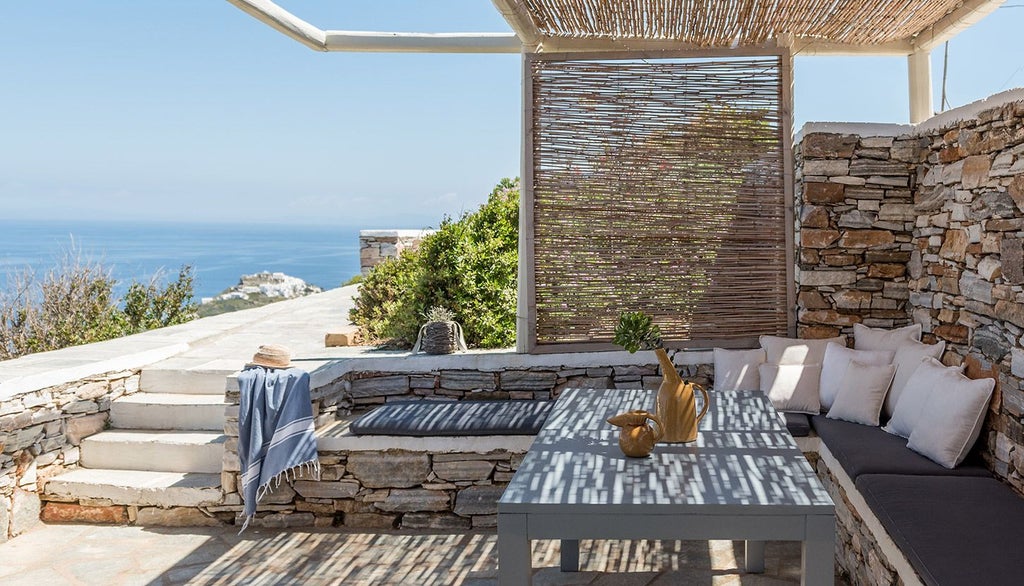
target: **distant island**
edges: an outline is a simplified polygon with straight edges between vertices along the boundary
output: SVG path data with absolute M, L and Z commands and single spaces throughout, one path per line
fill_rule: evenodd
M 206 297 L 202 299 L 197 311 L 199 317 L 207 317 L 224 313 L 263 306 L 272 303 L 321 292 L 324 290 L 318 286 L 310 284 L 299 278 L 287 275 L 281 272 L 265 272 L 241 276 L 238 284 L 225 290 L 215 297 Z

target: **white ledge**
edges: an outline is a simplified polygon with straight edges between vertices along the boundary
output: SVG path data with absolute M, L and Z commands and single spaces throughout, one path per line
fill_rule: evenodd
M 319 452 L 352 452 L 398 450 L 432 453 L 472 453 L 485 454 L 497 451 L 520 453 L 527 452 L 535 439 L 535 435 L 452 436 L 434 436 L 428 437 L 369 435 L 354 436 L 348 429 L 348 421 L 339 421 L 317 431 L 317 443 Z

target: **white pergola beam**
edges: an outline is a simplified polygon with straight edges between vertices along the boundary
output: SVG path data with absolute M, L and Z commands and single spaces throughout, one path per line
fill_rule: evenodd
M 269 0 L 227 0 L 232 4 L 261 22 L 314 50 L 321 51 L 326 51 L 326 35 L 324 31 L 303 20 Z
M 789 47 L 794 56 L 906 56 L 914 52 L 915 48 L 909 41 L 903 41 L 874 45 L 859 45 L 821 42 L 820 40 L 783 35 L 775 41 L 759 45 L 717 48 L 716 50 L 743 52 L 762 48 Z M 561 38 L 553 37 L 544 39 L 538 48 L 545 53 L 603 52 L 615 52 L 632 51 L 653 53 L 660 51 L 707 51 L 708 47 L 683 43 L 673 40 L 626 40 L 605 38 L 583 39 Z
M 409 33 L 350 31 L 326 31 L 326 51 L 364 52 L 407 52 L 430 53 L 520 53 L 523 46 L 514 33 Z
M 965 0 L 958 8 L 938 21 L 927 31 L 921 33 L 916 40 L 916 46 L 921 50 L 930 51 L 978 22 L 1004 4 L 1005 0 Z
M 910 110 L 910 120 L 912 124 L 918 124 L 930 118 L 934 115 L 932 88 L 930 51 L 916 51 L 908 56 L 908 67 Z
M 303 20 L 269 0 L 227 0 L 232 4 L 261 22 L 316 51 L 455 53 L 520 53 L 523 45 L 514 33 L 409 33 L 354 31 L 325 31 Z

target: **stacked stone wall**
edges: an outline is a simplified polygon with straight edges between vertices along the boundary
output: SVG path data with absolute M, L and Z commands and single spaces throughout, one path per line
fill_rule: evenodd
M 107 426 L 110 404 L 116 398 L 136 392 L 139 387 L 139 371 L 122 371 L 92 377 L 79 381 L 19 394 L 0 401 L 0 542 L 25 532 L 39 522 L 41 507 L 41 489 L 47 479 L 76 467 L 79 461 L 79 444 L 85 437 L 101 431 Z
M 946 364 L 959 364 L 966 355 L 980 360 L 985 369 L 995 368 L 1000 383 L 984 428 L 984 456 L 996 475 L 1024 493 L 1024 276 L 1024 103 L 1016 102 L 989 109 L 975 117 L 925 134 L 914 200 L 917 219 L 913 233 L 913 254 L 908 264 L 911 314 L 929 336 L 947 341 Z
M 255 526 L 292 527 L 298 526 L 403 529 L 460 530 L 496 527 L 496 503 L 525 453 L 505 450 L 478 453 L 468 450 L 459 452 L 432 453 L 398 450 L 320 451 L 321 476 L 319 482 L 305 474 L 286 480 L 259 504 Z M 354 416 L 390 401 L 416 399 L 546 400 L 556 398 L 565 388 L 580 387 L 633 389 L 658 387 L 662 379 L 656 364 L 628 365 L 571 368 L 562 366 L 481 370 L 460 369 L 417 372 L 350 372 L 331 383 L 311 391 L 318 428 L 331 424 L 340 416 Z M 238 392 L 227 394 L 228 408 L 222 487 L 226 494 L 221 505 L 202 508 L 203 512 L 226 523 L 241 522 L 242 500 L 238 493 L 240 464 L 238 456 Z M 683 378 L 710 387 L 712 380 L 711 364 L 678 366 Z
M 433 232 L 432 230 L 415 231 L 411 230 L 364 230 L 359 233 L 361 275 L 366 275 L 376 265 L 389 258 L 395 258 L 404 250 L 417 248 L 425 236 Z
M 921 160 L 920 140 L 915 138 L 867 137 L 834 133 L 807 134 L 796 148 L 796 254 L 798 289 L 798 336 L 808 338 L 824 338 L 844 334 L 852 337 L 852 326 L 857 323 L 875 327 L 896 327 L 909 323 L 907 263 L 913 250 L 912 235 L 916 219 L 913 202 L 917 163 Z

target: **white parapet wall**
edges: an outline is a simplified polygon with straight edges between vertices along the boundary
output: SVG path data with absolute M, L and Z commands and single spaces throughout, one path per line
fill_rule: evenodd
M 404 250 L 417 248 L 424 237 L 434 232 L 434 230 L 425 229 L 423 230 L 362 230 L 359 235 L 361 272 L 364 276 L 375 266 L 386 259 L 396 257 Z

